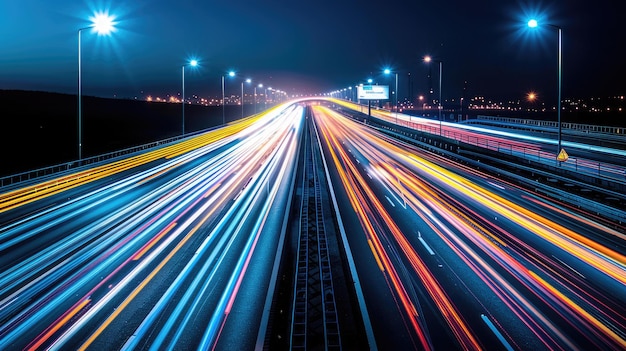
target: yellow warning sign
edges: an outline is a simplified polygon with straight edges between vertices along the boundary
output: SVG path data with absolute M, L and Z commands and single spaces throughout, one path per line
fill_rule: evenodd
M 559 153 L 557 157 L 557 161 L 559 161 L 563 162 L 567 161 L 569 156 L 568 155 L 564 149 L 562 148 Z

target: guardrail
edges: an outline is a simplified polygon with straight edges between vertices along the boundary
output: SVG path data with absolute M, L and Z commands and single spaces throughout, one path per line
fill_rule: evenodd
M 558 121 L 535 120 L 505 117 L 493 116 L 478 115 L 476 119 L 479 120 L 483 120 L 522 125 L 542 127 L 558 128 Z M 622 135 L 626 136 L 626 128 L 622 127 L 604 126 L 584 124 L 565 122 L 561 122 L 562 129 L 567 129 L 584 132 L 589 132 Z
M 216 128 L 212 127 L 207 129 L 165 139 L 108 153 L 72 161 L 62 163 L 55 165 L 6 176 L 0 177 L 0 189 L 6 186 L 57 174 L 71 170 L 75 170 L 86 165 L 90 165 L 122 156 L 131 154 L 148 149 L 172 143 L 178 140 L 203 133 Z
M 410 121 L 398 120 L 397 125 L 449 139 L 515 156 L 532 161 L 554 166 L 584 174 L 590 176 L 603 178 L 609 180 L 623 183 L 626 182 L 626 167 L 618 165 L 592 160 L 574 157 L 569 156 L 568 160 L 563 162 L 557 161 L 555 153 L 543 151 L 535 147 L 526 147 L 504 141 L 500 141 L 487 138 L 483 138 L 463 132 L 449 130 L 428 124 L 418 123 Z M 386 119 L 387 122 L 395 123 L 395 120 Z

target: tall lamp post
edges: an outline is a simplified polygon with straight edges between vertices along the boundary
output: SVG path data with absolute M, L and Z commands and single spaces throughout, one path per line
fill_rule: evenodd
M 429 63 L 433 61 L 438 62 L 439 66 L 439 99 L 438 108 L 439 114 L 438 112 L 439 126 L 439 134 L 442 135 L 442 108 L 443 110 L 442 103 L 442 61 L 440 60 L 436 60 L 432 59 L 429 55 L 424 57 L 424 62 Z
M 255 86 L 254 89 L 254 106 L 255 115 L 257 112 L 257 94 L 256 90 L 257 86 Z M 258 88 L 263 88 L 263 84 L 258 84 Z
M 185 131 L 185 66 L 187 65 L 182 65 L 182 134 L 184 137 Z M 188 64 L 193 67 L 197 66 L 198 62 L 194 59 L 191 59 Z
M 87 27 L 78 29 L 78 159 L 82 160 L 82 81 L 81 36 L 82 30 L 91 29 L 99 35 L 107 35 L 115 30 L 114 25 L 116 24 L 114 21 L 114 17 L 110 16 L 105 12 L 99 12 L 89 19 L 93 22 Z
M 221 85 L 222 91 L 222 97 L 223 115 L 223 119 L 222 124 L 225 125 L 225 77 L 226 76 L 222 75 Z M 235 72 L 233 71 L 229 71 L 228 74 L 229 77 L 233 77 L 235 76 Z
M 251 83 L 251 79 L 249 78 L 244 81 L 242 81 L 241 86 L 241 116 L 242 120 L 244 116 L 244 82 L 247 83 Z
M 546 24 L 549 26 L 558 29 L 558 91 L 557 112 L 558 134 L 558 140 L 557 159 L 558 161 L 561 152 L 562 144 L 562 137 L 561 114 L 561 103 L 562 81 L 562 31 L 561 27 L 550 24 Z M 536 28 L 539 24 L 537 20 L 532 19 L 527 22 L 529 28 Z
M 398 74 L 396 71 L 395 76 L 395 111 L 395 122 L 397 125 L 398 121 Z M 391 70 L 389 69 L 384 69 L 384 73 L 387 75 L 391 73 Z

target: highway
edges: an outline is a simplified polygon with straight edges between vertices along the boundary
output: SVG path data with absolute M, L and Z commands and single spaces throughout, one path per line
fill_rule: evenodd
M 346 277 L 360 301 L 355 302 L 371 349 L 412 350 L 452 349 L 557 350 L 584 349 L 618 350 L 626 348 L 626 225 L 609 222 L 594 213 L 552 200 L 438 155 L 410 145 L 342 115 L 317 101 L 306 106 L 304 100 L 277 106 L 261 114 L 146 151 L 0 190 L 0 349 L 95 350 L 262 349 L 271 330 L 271 314 L 270 307 L 284 245 L 286 220 L 293 213 L 292 192 L 303 191 L 294 180 L 302 161 L 303 140 L 312 140 L 318 144 L 335 218 L 327 220 L 342 232 L 337 242 L 353 277 Z M 350 349 L 350 337 L 341 338 L 344 349 Z
M 180 349 L 221 347 L 226 350 L 235 339 L 238 346 L 255 344 L 258 329 L 241 326 L 260 323 L 280 237 L 282 223 L 293 176 L 303 121 L 303 107 L 293 104 L 270 110 L 266 113 L 143 154 L 97 166 L 41 183 L 1 194 L 0 261 L 0 349 Z M 229 314 L 242 308 L 247 311 L 228 321 Z M 234 303 L 243 286 L 248 290 Z
M 625 235 L 595 220 L 595 216 L 537 196 L 504 181 L 492 178 L 438 156 L 399 142 L 323 107 L 315 106 L 314 115 L 328 164 L 340 214 L 344 223 L 350 223 L 347 240 L 357 267 L 373 329 L 382 348 L 401 349 L 623 349 L 626 345 L 626 276 Z
M 370 112 L 372 116 L 386 121 L 434 135 L 440 135 L 451 140 L 455 140 L 487 149 L 550 165 L 556 165 L 557 145 L 556 128 L 550 129 L 545 127 L 541 134 L 533 128 L 523 129 L 522 125 L 515 130 L 494 126 L 483 126 L 478 124 L 441 122 L 432 119 L 407 115 L 380 109 L 372 108 Z M 599 134 L 595 134 L 596 140 L 591 144 L 589 135 L 583 135 L 563 134 L 562 147 L 568 154 L 569 158 L 567 162 L 559 162 L 558 167 L 581 173 L 604 177 L 622 182 L 626 181 L 626 151 L 624 147 L 625 140 L 612 140 Z M 369 113 L 367 107 L 344 100 L 332 99 L 333 102 L 348 109 L 366 114 Z

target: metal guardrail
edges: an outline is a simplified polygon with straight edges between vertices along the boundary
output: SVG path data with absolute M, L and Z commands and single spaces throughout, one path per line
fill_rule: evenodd
M 589 132 L 611 134 L 626 136 L 626 128 L 622 127 L 604 126 L 565 122 L 561 122 L 562 129 L 567 129 L 584 132 Z M 530 126 L 558 128 L 558 122 L 556 121 L 537 120 L 516 118 L 493 116 L 477 115 L 477 120 L 483 120 Z
M 117 158 L 123 156 L 132 154 L 141 151 L 169 144 L 182 139 L 209 131 L 219 127 L 213 127 L 207 129 L 165 139 L 108 153 L 72 161 L 62 163 L 55 165 L 6 176 L 0 177 L 0 190 L 6 186 L 17 184 L 23 182 L 42 178 L 55 175 L 72 170 L 76 170 L 83 166 L 96 164 L 103 161 Z
M 322 202 L 322 187 L 318 174 L 318 168 L 313 130 L 309 128 L 309 134 L 303 156 L 305 160 L 302 188 L 300 214 L 300 231 L 297 243 L 296 271 L 293 295 L 291 333 L 290 331 L 290 350 L 323 349 L 329 351 L 342 349 L 334 287 L 333 283 L 329 249 Z
M 398 125 L 410 128 L 419 131 L 435 135 L 491 150 L 519 157 L 531 161 L 540 162 L 544 164 L 558 166 L 563 169 L 571 170 L 591 176 L 619 182 L 626 182 L 626 166 L 617 165 L 594 160 L 579 158 L 570 156 L 567 161 L 561 162 L 557 161 L 555 153 L 543 151 L 537 148 L 521 146 L 510 142 L 494 140 L 487 138 L 483 138 L 463 132 L 451 131 L 443 129 L 440 135 L 440 127 L 409 121 L 398 120 Z

